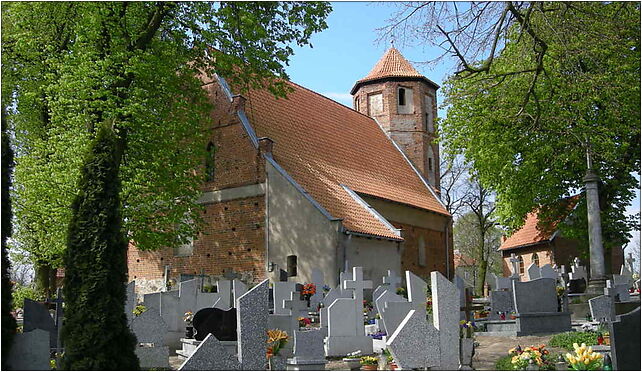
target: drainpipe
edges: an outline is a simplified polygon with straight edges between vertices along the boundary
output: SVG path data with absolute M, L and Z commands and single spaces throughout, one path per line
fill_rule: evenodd
M 265 160 L 265 195 L 264 199 L 265 205 L 265 245 L 266 249 L 265 258 L 265 264 L 266 272 L 270 273 L 275 270 L 275 266 L 273 262 L 270 262 L 270 219 L 269 196 L 269 176 L 267 170 L 267 163 Z M 263 137 L 258 139 L 259 145 L 259 151 L 264 158 L 268 157 L 272 158 L 272 151 L 274 142 L 269 137 Z
M 445 247 L 446 259 L 446 269 L 447 277 L 449 280 L 451 279 L 450 270 L 449 243 L 449 225 L 452 219 L 452 217 L 451 217 L 447 219 L 444 230 Z

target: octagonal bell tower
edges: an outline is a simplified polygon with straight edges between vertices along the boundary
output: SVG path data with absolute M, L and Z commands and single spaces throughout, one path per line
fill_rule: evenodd
M 354 109 L 375 119 L 384 130 L 436 190 L 440 189 L 439 151 L 435 121 L 437 114 L 436 92 L 439 86 L 418 72 L 401 54 L 396 48 L 391 47 L 364 78 L 356 82 L 352 90 Z

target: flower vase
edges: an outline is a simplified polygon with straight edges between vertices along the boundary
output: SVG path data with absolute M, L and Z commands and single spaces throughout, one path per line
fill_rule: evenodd
M 287 365 L 286 362 L 286 358 L 280 355 L 273 355 L 268 359 L 269 369 L 269 370 L 274 371 L 282 371 L 286 370 Z
M 472 366 L 472 360 L 474 353 L 474 338 L 460 338 L 460 364 L 463 366 Z
M 377 365 L 362 365 L 361 368 L 362 370 L 367 371 L 376 371 L 377 369 Z
M 193 326 L 186 326 L 185 338 L 186 337 L 188 339 L 192 339 L 194 336 L 194 331 Z

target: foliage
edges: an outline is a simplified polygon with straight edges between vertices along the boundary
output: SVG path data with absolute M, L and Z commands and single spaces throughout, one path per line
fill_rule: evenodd
M 542 370 L 553 370 L 555 360 L 552 360 L 548 350 L 545 349 L 545 345 L 533 346 L 527 347 L 523 349 L 518 345 L 517 347 L 509 350 L 509 356 L 511 356 L 511 363 L 514 370 L 524 370 L 532 363 L 537 365 Z
M 267 330 L 268 356 L 270 357 L 278 354 L 280 350 L 288 341 L 289 337 L 287 332 L 277 329 Z
M 13 309 L 15 310 L 19 308 L 24 308 L 24 299 L 27 298 L 36 301 L 44 300 L 44 298 L 41 294 L 37 292 L 33 285 L 15 285 L 14 287 L 12 296 L 13 300 Z
M 18 152 L 15 179 L 16 213 L 18 220 L 16 239 L 38 265 L 60 266 L 67 237 L 66 227 L 71 219 L 70 205 L 75 194 L 83 158 L 102 121 L 112 121 L 124 151 L 119 174 L 123 184 L 120 194 L 128 239 L 144 250 L 178 246 L 197 234 L 202 224 L 201 207 L 196 203 L 203 179 L 201 171 L 211 119 L 209 101 L 200 79 L 217 73 L 244 88 L 263 86 L 282 97 L 287 92 L 281 78 L 287 78 L 284 68 L 293 52 L 289 44 L 308 45 L 312 34 L 326 28 L 325 19 L 331 9 L 327 3 L 272 2 L 182 2 L 61 2 L 21 3 L 2 4 L 3 44 L 3 86 L 11 100 L 10 122 L 15 134 Z M 13 26 L 6 33 L 4 23 Z
M 603 358 L 601 354 L 593 351 L 591 347 L 586 345 L 587 344 L 582 343 L 581 346 L 576 343 L 573 346 L 575 354 L 567 353 L 565 356 L 566 360 L 570 363 L 573 370 L 598 370 L 602 368 L 602 358 Z
M 405 287 L 400 287 L 396 289 L 396 294 L 405 298 L 407 298 L 407 291 Z
M 475 326 L 474 322 L 468 321 L 467 323 L 465 320 L 461 320 L 460 323 L 459 331 L 460 338 L 472 338 L 475 330 Z
M 502 357 L 495 362 L 495 369 L 497 370 L 504 371 L 513 370 L 513 364 L 511 363 L 512 357 L 511 355 L 507 355 Z
M 567 332 L 554 335 L 549 342 L 549 346 L 563 348 L 567 350 L 573 350 L 573 345 L 576 344 L 597 345 L 597 340 L 598 332 L 589 331 L 587 332 Z
M 146 306 L 142 305 L 136 305 L 132 312 L 136 317 L 141 315 L 148 310 Z
M 69 226 L 68 243 L 64 258 L 65 274 L 63 291 L 65 300 L 65 321 L 62 331 L 62 340 L 65 346 L 65 354 L 62 360 L 62 370 L 138 370 L 139 363 L 135 353 L 136 339 L 129 329 L 124 308 L 126 293 L 126 254 L 127 242 L 122 227 L 122 218 L 120 212 L 118 165 L 122 153 L 118 151 L 117 139 L 112 127 L 101 126 L 85 162 L 79 184 L 80 191 L 72 205 L 72 218 Z
M 600 192 L 604 239 L 607 249 L 627 241 L 634 220 L 624 217 L 625 208 L 631 201 L 638 184 L 631 173 L 640 171 L 640 135 L 639 4 L 622 5 L 614 3 L 580 3 L 566 11 L 553 11 L 549 14 L 532 14 L 530 25 L 546 43 L 546 53 L 538 61 L 530 56 L 538 43 L 515 28 L 509 30 L 506 44 L 485 73 L 463 73 L 448 80 L 445 85 L 446 103 L 450 108 L 441 128 L 447 151 L 462 154 L 472 163 L 481 183 L 497 193 L 497 213 L 501 223 L 513 229 L 520 227 L 526 215 L 537 207 L 541 207 L 543 220 L 552 221 L 561 214 L 559 200 L 581 189 L 586 171 L 586 152 L 590 151 L 594 167 L 601 178 Z M 585 211 L 576 214 L 581 221 L 573 224 L 577 236 L 586 235 Z
M 12 209 L 9 191 L 11 187 L 11 175 L 13 164 L 13 152 L 10 146 L 9 136 L 7 130 L 4 106 L 4 94 L 3 96 L 1 118 L 2 164 L 1 185 L 2 189 L 1 204 L 1 270 L 1 293 L 2 329 L 1 333 L 2 339 L 2 369 L 7 370 L 8 351 L 11 349 L 13 338 L 16 332 L 16 322 L 10 312 L 12 308 L 12 283 L 10 279 L 10 262 L 8 258 L 7 239 L 11 236 L 12 230 Z M 4 74 L 4 64 L 2 70 Z
M 378 363 L 378 358 L 377 358 L 373 356 L 362 356 L 360 359 L 360 364 L 363 365 L 377 365 Z

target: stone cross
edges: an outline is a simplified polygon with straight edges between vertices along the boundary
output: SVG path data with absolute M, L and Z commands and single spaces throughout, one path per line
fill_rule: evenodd
M 391 270 L 387 270 L 387 276 L 383 276 L 383 283 L 389 285 L 391 290 L 394 291 L 398 288 L 399 288 L 401 282 L 401 278 L 397 276 L 396 275 L 395 271 Z
M 519 277 L 519 268 L 518 264 L 519 260 L 513 252 L 509 260 L 511 262 L 512 268 L 512 273 L 511 278 L 514 279 L 518 279 Z
M 324 274 L 320 269 L 314 268 L 311 273 L 311 282 L 315 285 L 316 289 L 315 294 L 310 297 L 311 306 L 315 311 L 318 304 L 322 301 L 323 297 L 323 287 L 325 283 Z
M 295 317 L 298 322 L 298 318 L 301 312 L 307 309 L 307 301 L 301 300 L 298 292 L 291 292 L 291 296 L 289 300 L 283 300 L 283 308 L 287 310 L 291 310 L 291 316 Z
M 240 279 L 240 275 L 237 273 L 232 269 L 225 269 L 224 271 L 223 278 L 227 279 L 228 280 Z
M 632 274 L 634 272 L 634 268 L 633 263 L 635 261 L 633 257 L 632 253 L 629 252 L 628 257 L 626 260 L 626 261 L 628 265 L 629 270 Z
M 372 280 L 363 280 L 363 271 L 362 267 L 353 267 L 353 271 L 352 280 L 343 280 L 343 289 L 346 290 L 353 289 L 353 298 L 355 301 L 355 310 L 357 322 L 356 323 L 356 334 L 360 335 L 364 333 L 363 320 L 363 289 L 372 289 L 373 285 Z

